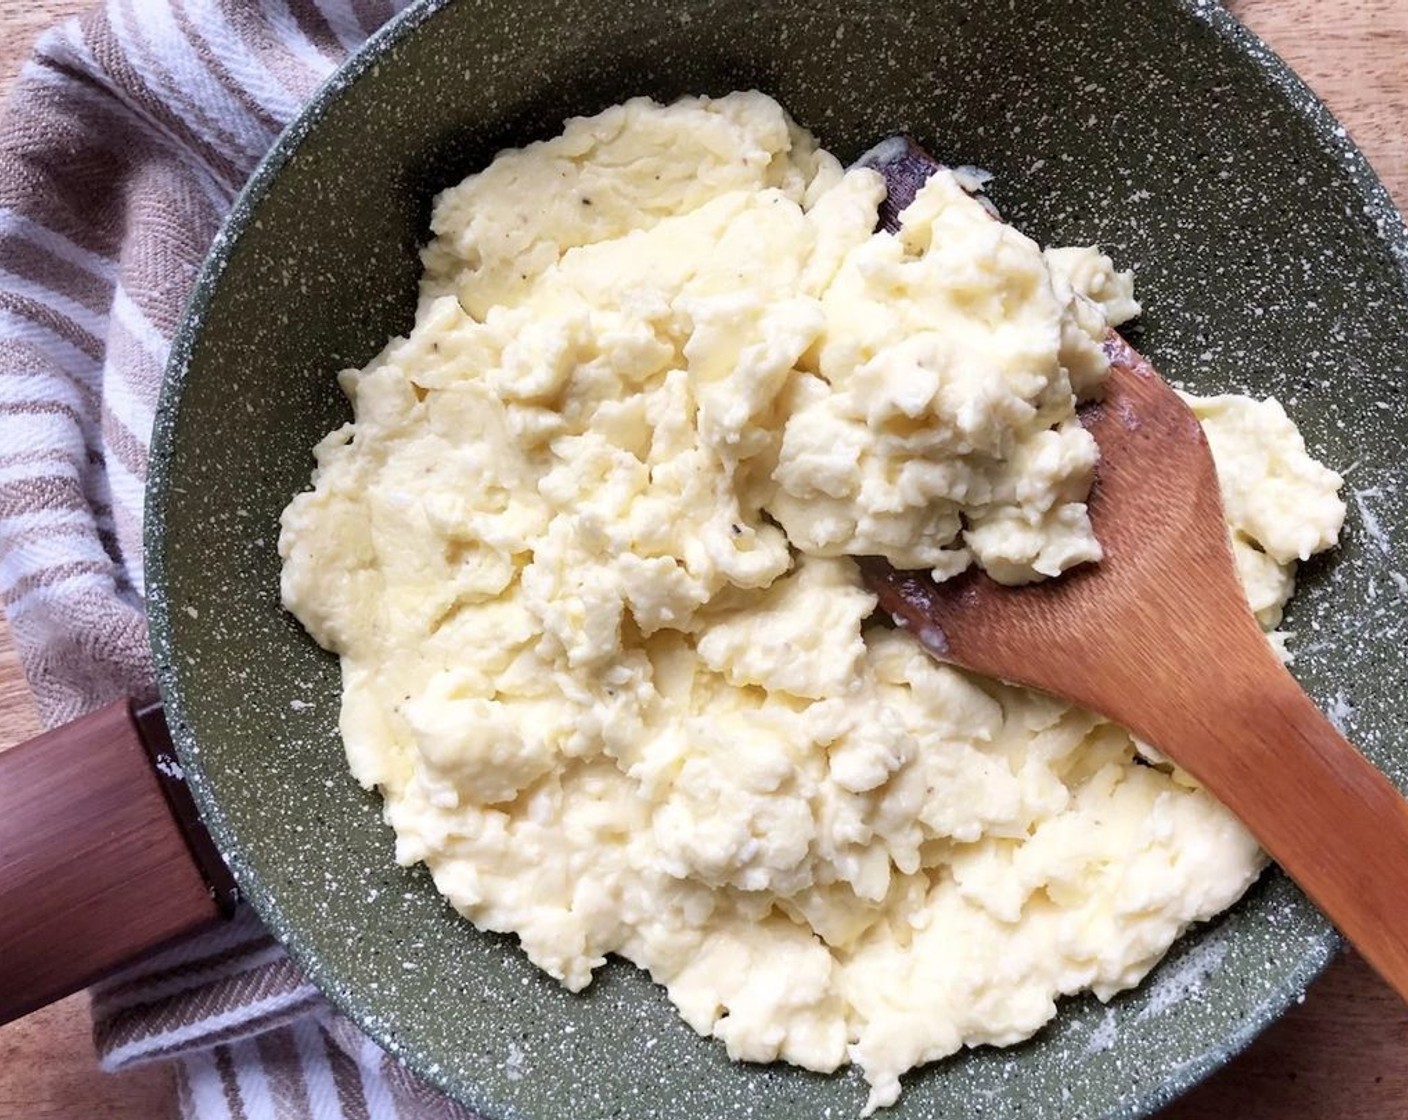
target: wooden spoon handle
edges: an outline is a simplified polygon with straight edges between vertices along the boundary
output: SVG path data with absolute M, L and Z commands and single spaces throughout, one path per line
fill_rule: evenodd
M 158 708 L 135 708 L 124 700 L 0 754 L 0 1025 L 77 990 L 146 951 L 228 916 L 234 901 L 233 881 L 197 821 Z
M 1260 677 L 1262 687 L 1254 693 L 1231 677 L 1204 681 L 1205 701 L 1183 719 L 1169 719 L 1155 740 L 1173 756 L 1203 760 L 1196 777 L 1238 816 L 1271 855 L 1401 997 L 1408 1001 L 1408 804 L 1398 789 L 1342 736 L 1262 643 L 1267 669 Z M 1184 749 L 1177 737 L 1196 734 L 1217 750 Z

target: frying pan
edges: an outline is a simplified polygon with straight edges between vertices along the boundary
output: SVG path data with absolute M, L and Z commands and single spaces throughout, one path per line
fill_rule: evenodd
M 728 1063 L 721 1045 L 695 1036 L 643 975 L 613 960 L 584 995 L 571 995 L 534 969 L 507 938 L 474 932 L 436 893 L 422 868 L 397 868 L 377 800 L 348 777 L 337 732 L 339 669 L 278 605 L 277 515 L 308 479 L 313 442 L 349 415 L 332 377 L 409 327 L 431 196 L 505 147 L 555 133 L 563 119 L 637 95 L 765 89 L 845 160 L 884 136 L 904 130 L 949 163 L 978 163 L 997 173 L 992 195 L 1011 222 L 1049 244 L 1099 243 L 1138 272 L 1146 313 L 1135 343 L 1171 378 L 1193 388 L 1279 395 L 1318 456 L 1348 473 L 1351 517 L 1338 555 L 1306 568 L 1289 619 L 1299 679 L 1401 788 L 1408 773 L 1397 679 L 1408 582 L 1403 446 L 1408 437 L 1408 238 L 1384 191 L 1337 124 L 1292 74 L 1214 3 L 1162 0 L 1127 6 L 1089 0 L 903 0 L 893 3 L 744 0 L 425 0 L 373 39 L 290 128 L 238 201 L 195 290 L 157 417 L 148 500 L 148 609 L 167 721 L 195 802 L 244 894 L 329 997 L 414 1070 L 488 1117 L 857 1115 L 865 1096 L 861 1078 Z M 1144 1116 L 1228 1058 L 1302 991 L 1338 945 L 1335 933 L 1279 872 L 1269 872 L 1231 912 L 1186 937 L 1141 987 L 1104 1005 L 1076 998 L 1035 1039 L 1011 1049 L 970 1051 L 910 1076 L 894 1118 Z M 172 880 L 147 894 L 185 907 L 155 938 L 212 918 L 228 898 L 224 884 L 204 881 L 177 839 L 174 847 L 138 843 Z M 132 743 L 130 715 L 119 710 L 89 735 Z M 43 917 L 4 925 L 0 957 Z M 143 805 L 168 797 L 144 777 Z M 21 747 L 38 782 L 40 754 Z M 218 881 L 221 862 L 196 862 Z

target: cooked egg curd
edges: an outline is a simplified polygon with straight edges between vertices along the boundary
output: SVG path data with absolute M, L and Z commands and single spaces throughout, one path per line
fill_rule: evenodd
M 1228 811 L 1170 766 L 1146 764 L 1127 731 L 1061 702 L 934 663 L 907 634 L 871 622 L 876 603 L 850 557 L 869 554 L 946 579 L 974 564 L 1006 584 L 1049 578 L 1102 555 L 1084 505 L 1099 455 L 1075 408 L 1102 390 L 1105 328 L 1136 313 L 1129 276 L 1092 248 L 1047 250 L 990 217 L 952 172 L 937 173 L 903 214 L 898 235 L 874 232 L 885 185 L 875 171 L 843 168 L 766 95 L 745 93 L 659 105 L 641 99 L 568 124 L 560 137 L 508 153 L 437 198 L 414 330 L 342 380 L 356 418 L 319 443 L 312 491 L 295 497 L 282 518 L 283 601 L 343 666 L 342 734 L 355 778 L 382 791 L 400 862 L 427 864 L 439 889 L 479 928 L 515 933 L 532 961 L 574 990 L 613 952 L 648 970 L 696 1031 L 722 1040 L 733 1058 L 827 1070 L 858 1062 L 871 1086 L 870 1109 L 894 1102 L 904 1071 L 976 1043 L 1013 1044 L 1043 1026 L 1061 995 L 1092 988 L 1102 998 L 1138 982 L 1186 927 L 1229 906 L 1257 876 L 1264 857 Z M 1313 462 L 1278 404 L 1225 397 L 1193 403 L 1213 442 L 1242 578 L 1262 624 L 1276 626 L 1298 561 L 1334 543 L 1343 515 L 1338 476 Z

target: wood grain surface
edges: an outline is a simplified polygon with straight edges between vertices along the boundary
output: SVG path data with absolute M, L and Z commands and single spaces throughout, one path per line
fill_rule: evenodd
M 182 819 L 172 812 L 172 791 L 185 795 L 185 787 L 158 772 L 147 744 L 147 727 L 127 700 L 119 700 L 70 724 L 0 753 L 0 900 L 0 1023 L 11 1020 L 88 987 L 134 959 L 208 929 L 229 913 L 212 891 L 180 823 Z M 13 851 L 32 858 L 5 859 Z
M 1161 1115 L 1166 1120 L 1408 1120 L 1408 1012 L 1357 956 L 1349 955 L 1332 965 L 1297 1007 L 1226 1068 Z M 1402 206 L 1408 200 L 1408 0 L 1232 0 L 1228 7 L 1294 65 L 1348 127 Z M 86 1002 L 80 995 L 0 1029 L 0 1120 L 104 1117 L 113 1120 L 162 1120 L 176 1115 L 169 1071 L 158 1068 L 109 1077 L 98 1072 L 90 1044 Z M 0 0 L 0 90 L 7 91 L 35 36 L 46 26 L 89 5 L 80 0 Z M 7 634 L 0 622 L 0 746 L 15 743 L 38 732 L 38 724 Z

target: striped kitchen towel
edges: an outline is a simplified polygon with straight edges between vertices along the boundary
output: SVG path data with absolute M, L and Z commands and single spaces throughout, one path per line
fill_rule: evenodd
M 156 399 L 173 332 L 203 256 L 237 191 L 282 127 L 340 62 L 405 0 L 109 0 L 104 7 L 48 33 L 37 45 L 0 122 L 0 585 L 16 643 L 45 723 L 55 725 L 150 685 L 151 666 L 143 618 L 142 543 L 143 484 Z M 419 1084 L 329 1007 L 249 913 L 219 931 L 161 953 L 94 990 L 95 1037 L 104 1068 L 117 1070 L 156 1060 L 176 1060 L 181 1114 L 203 1120 L 303 1117 L 461 1118 L 469 1114 Z

